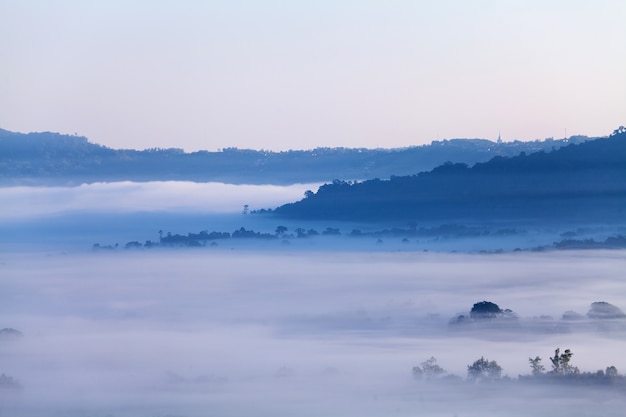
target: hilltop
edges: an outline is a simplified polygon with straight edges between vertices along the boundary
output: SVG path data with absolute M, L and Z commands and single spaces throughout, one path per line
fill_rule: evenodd
M 341 181 L 337 180 L 320 187 L 316 193 L 308 192 L 303 200 L 274 209 L 275 214 L 286 217 L 308 219 L 363 220 L 374 221 L 396 219 L 415 221 L 427 219 L 533 219 L 560 218 L 596 220 L 624 219 L 626 215 L 626 132 L 622 127 L 607 138 L 571 145 L 548 152 L 539 152 L 528 155 L 523 153 L 515 157 L 495 157 L 488 161 L 470 166 L 464 163 L 445 163 L 430 171 L 408 176 L 394 176 L 387 180 L 374 179 L 360 182 Z

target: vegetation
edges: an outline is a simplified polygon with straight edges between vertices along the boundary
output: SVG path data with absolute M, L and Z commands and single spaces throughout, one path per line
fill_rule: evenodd
M 616 236 L 611 236 L 602 241 L 597 241 L 591 238 L 583 239 L 565 239 L 558 242 L 555 242 L 553 246 L 558 249 L 599 249 L 622 248 L 626 248 L 626 236 L 618 235 Z
M 474 304 L 470 312 L 470 318 L 494 318 L 503 312 L 497 304 L 490 302 L 486 301 L 482 301 Z
M 551 372 L 555 375 L 570 375 L 579 374 L 578 368 L 571 365 L 570 361 L 573 355 L 573 354 L 568 348 L 561 354 L 559 354 L 560 350 L 558 347 L 555 351 L 554 357 L 551 357 L 550 359 L 552 363 L 552 370 Z
M 413 367 L 412 371 L 413 375 L 416 379 L 430 379 L 437 378 L 447 373 L 446 371 L 437 364 L 436 358 L 432 357 L 427 360 L 423 362 L 418 366 Z
M 405 219 L 409 221 L 458 218 L 487 219 L 516 219 L 520 218 L 590 220 L 601 218 L 608 220 L 624 219 L 623 209 L 626 205 L 626 132 L 620 131 L 607 138 L 564 147 L 557 150 L 513 157 L 496 157 L 484 163 L 478 163 L 471 167 L 462 163 L 447 163 L 437 167 L 431 171 L 409 176 L 393 176 L 388 180 L 375 179 L 359 182 L 337 181 L 321 186 L 316 193 L 297 202 L 284 205 L 274 210 L 276 214 L 291 218 L 376 221 L 388 219 Z
M 123 245 L 123 249 L 131 249 L 165 247 L 202 247 L 207 245 L 216 246 L 220 243 L 232 239 L 252 239 L 260 241 L 270 241 L 278 239 L 285 241 L 296 239 L 313 238 L 317 236 L 343 236 L 350 238 L 370 239 L 383 243 L 382 238 L 391 238 L 407 243 L 412 239 L 440 239 L 471 237 L 488 236 L 498 237 L 525 233 L 525 229 L 494 229 L 484 226 L 467 226 L 455 224 L 444 224 L 439 226 L 425 227 L 418 227 L 411 221 L 407 228 L 396 227 L 372 231 L 363 231 L 359 229 L 353 229 L 348 233 L 342 232 L 339 228 L 327 227 L 320 231 L 298 227 L 290 233 L 288 228 L 284 226 L 277 226 L 273 233 L 248 230 L 242 227 L 232 232 L 210 231 L 206 230 L 184 234 L 176 234 L 159 232 L 159 241 L 146 240 L 143 244 L 139 240 L 130 241 Z M 616 235 L 606 239 L 604 243 L 590 246 L 568 246 L 558 241 L 551 246 L 526 248 L 526 250 L 538 251 L 552 249 L 605 249 L 626 248 L 626 236 Z M 495 314 L 499 317 L 511 317 L 511 310 L 488 311 L 489 305 L 477 305 L 471 314 L 471 318 L 486 318 Z M 94 243 L 93 248 L 99 250 L 113 250 L 118 248 L 120 244 L 112 245 L 103 245 L 99 243 Z M 501 249 L 491 253 L 502 253 Z M 518 248 L 514 251 L 523 250 Z
M 609 366 L 604 370 L 599 370 L 595 372 L 580 372 L 578 368 L 570 364 L 574 353 L 568 348 L 562 354 L 558 347 L 550 360 L 552 364 L 552 369 L 546 373 L 541 357 L 529 358 L 529 363 L 531 370 L 531 375 L 519 375 L 517 382 L 530 383 L 528 382 L 585 385 L 596 385 L 615 386 L 621 389 L 626 388 L 626 376 L 620 375 L 615 366 Z M 502 380 L 515 381 L 507 376 L 502 376 L 503 368 L 495 361 L 481 357 L 468 366 L 466 381 L 474 383 L 494 383 Z M 420 365 L 412 368 L 412 375 L 419 380 L 433 380 L 443 376 L 454 377 L 438 365 L 436 358 L 432 357 Z
M 508 326 L 512 321 L 516 321 L 519 317 L 510 309 L 502 309 L 496 304 L 489 301 L 482 301 L 474 304 L 468 314 L 465 313 L 456 315 L 450 322 L 451 325 L 457 325 L 461 326 L 473 323 L 483 323 L 506 322 Z
M 3 373 L 1 374 L 0 375 L 0 390 L 3 389 L 19 389 L 21 388 L 21 384 L 14 378 Z
M 501 378 L 502 368 L 496 361 L 490 361 L 482 357 L 475 361 L 472 365 L 468 365 L 468 379 L 475 381 L 492 381 Z
M 531 366 L 532 371 L 532 375 L 536 377 L 537 376 L 541 375 L 545 371 L 545 367 L 541 364 L 542 359 L 538 356 L 537 356 L 533 359 L 534 358 L 529 358 L 530 368 Z

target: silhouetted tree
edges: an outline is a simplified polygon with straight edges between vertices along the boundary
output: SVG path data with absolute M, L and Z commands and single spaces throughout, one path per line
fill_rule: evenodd
M 124 247 L 127 249 L 141 248 L 142 246 L 142 244 L 140 242 L 136 241 L 132 241 L 127 243 L 126 243 Z
M 615 136 L 621 134 L 626 133 L 626 127 L 622 126 L 620 126 L 615 130 L 614 130 L 610 136 Z
M 537 376 L 542 375 L 545 370 L 545 368 L 541 363 L 542 359 L 538 356 L 537 355 L 534 359 L 530 358 L 529 357 L 529 362 L 531 367 L 533 376 Z
M 560 348 L 556 348 L 554 357 L 550 358 L 552 365 L 553 370 L 549 373 L 556 375 L 567 375 L 578 374 L 579 372 L 578 368 L 571 365 L 570 361 L 574 353 L 567 349 L 560 355 Z
M 413 375 L 416 379 L 420 379 L 424 378 L 429 379 L 441 376 L 447 372 L 437 364 L 436 358 L 432 357 L 427 360 L 421 363 L 421 367 L 417 366 L 413 367 L 412 371 Z
M 499 379 L 501 376 L 502 368 L 498 365 L 496 361 L 490 361 L 482 357 L 480 359 L 476 360 L 473 364 L 468 366 L 468 378 L 471 380 L 490 380 Z
M 616 377 L 618 376 L 618 372 L 615 366 L 609 366 L 608 368 L 607 366 L 605 373 L 607 377 Z

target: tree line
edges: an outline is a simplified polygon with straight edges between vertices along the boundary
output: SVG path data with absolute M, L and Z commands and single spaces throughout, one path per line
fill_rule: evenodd
M 525 233 L 524 229 L 508 228 L 500 228 L 494 229 L 482 226 L 467 226 L 459 224 L 443 224 L 438 226 L 424 227 L 418 227 L 415 222 L 409 222 L 406 228 L 396 227 L 370 231 L 365 231 L 353 228 L 350 232 L 342 232 L 340 228 L 328 227 L 320 231 L 310 228 L 297 227 L 290 231 L 286 226 L 280 225 L 276 227 L 274 233 L 260 232 L 242 227 L 232 232 L 210 231 L 206 230 L 184 234 L 159 231 L 159 241 L 147 240 L 143 243 L 137 240 L 128 242 L 122 248 L 131 249 L 161 247 L 192 247 L 217 246 L 218 242 L 233 239 L 253 239 L 267 241 L 279 239 L 283 240 L 312 238 L 318 236 L 341 236 L 349 238 L 368 238 L 375 239 L 378 244 L 383 243 L 383 238 L 395 238 L 404 243 L 409 243 L 411 239 L 429 238 L 427 239 L 491 236 L 499 237 Z M 525 250 L 540 251 L 552 249 L 611 249 L 626 248 L 626 236 L 620 235 L 611 236 L 602 241 L 597 241 L 591 238 L 583 239 L 573 239 L 576 234 L 570 231 L 562 234 L 563 239 L 554 243 L 550 246 L 537 246 Z M 95 242 L 92 249 L 101 250 L 113 250 L 118 248 L 120 244 L 110 245 L 103 245 Z M 521 251 L 521 247 L 514 250 Z
M 519 375 L 517 380 L 503 374 L 503 368 L 494 360 L 489 360 L 484 357 L 477 359 L 467 367 L 467 373 L 464 381 L 476 383 L 516 382 L 534 382 L 579 385 L 602 385 L 617 386 L 622 388 L 626 387 L 626 376 L 619 374 L 616 367 L 612 365 L 594 372 L 581 372 L 578 367 L 572 364 L 573 351 L 566 348 L 562 353 L 560 348 L 556 348 L 553 356 L 549 357 L 551 370 L 546 370 L 541 357 L 537 356 L 528 358 L 531 374 Z M 411 368 L 414 379 L 431 381 L 436 380 L 464 380 L 459 376 L 448 373 L 438 363 L 436 357 L 432 357 Z

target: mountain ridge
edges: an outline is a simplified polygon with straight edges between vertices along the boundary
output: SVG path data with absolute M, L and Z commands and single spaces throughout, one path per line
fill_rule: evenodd
M 320 187 L 316 193 L 307 192 L 304 199 L 278 207 L 273 212 L 279 216 L 314 219 L 359 220 L 405 219 L 410 220 L 453 218 L 473 218 L 477 219 L 500 218 L 513 219 L 527 217 L 539 218 L 565 216 L 573 217 L 582 216 L 590 219 L 594 216 L 617 218 L 626 216 L 626 132 L 620 132 L 607 138 L 571 145 L 549 152 L 540 152 L 508 158 L 496 157 L 471 167 L 462 163 L 446 163 L 429 171 L 410 176 L 395 176 L 387 180 L 376 179 L 358 182 L 335 181 Z
M 523 142 L 518 141 L 499 143 L 483 139 L 454 139 L 432 142 L 428 145 L 387 149 L 347 148 L 319 148 L 308 150 L 294 150 L 278 152 L 246 149 L 226 148 L 218 152 L 200 151 L 188 153 L 176 148 L 135 150 L 131 149 L 114 149 L 92 143 L 85 137 L 46 132 L 23 134 L 0 129 L 0 185 L 77 185 L 83 183 L 114 181 L 157 181 L 178 180 L 183 181 L 264 184 L 280 184 L 327 182 L 339 178 L 345 180 L 362 180 L 412 174 L 433 169 L 447 161 L 470 164 L 484 162 L 495 156 L 514 156 L 522 152 L 531 153 L 561 148 L 571 143 L 581 143 L 598 139 L 579 136 L 564 139 Z

